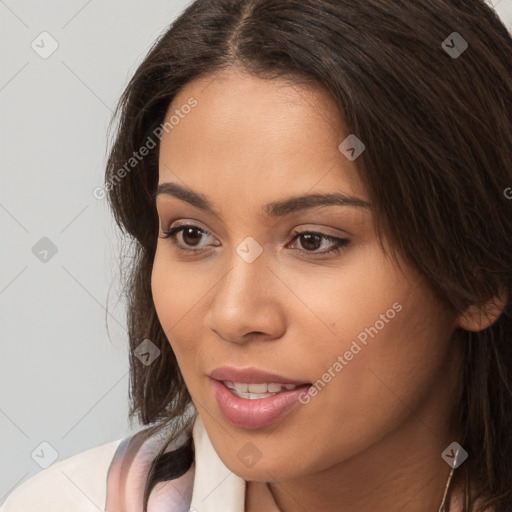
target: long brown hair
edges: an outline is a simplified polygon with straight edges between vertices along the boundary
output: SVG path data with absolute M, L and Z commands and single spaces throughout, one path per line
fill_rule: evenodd
M 127 236 L 132 249 L 121 268 L 127 301 L 131 372 L 130 389 L 130 416 L 156 430 L 173 421 L 183 419 L 191 400 L 175 357 L 156 314 L 149 285 L 159 229 L 154 197 L 158 181 L 158 132 L 171 101 L 187 83 L 232 65 L 267 80 L 280 76 L 295 82 L 312 81 L 327 90 L 337 102 L 346 128 L 364 142 L 367 150 L 355 161 L 374 208 L 377 232 L 413 267 L 425 275 L 440 298 L 459 313 L 472 304 L 479 306 L 501 293 L 507 300 L 503 313 L 491 326 L 477 333 L 457 329 L 453 342 L 464 345 L 463 392 L 457 415 L 462 435 L 461 443 L 470 456 L 455 472 L 455 479 L 465 486 L 464 512 L 473 510 L 475 497 L 496 512 L 511 512 L 512 502 L 512 188 L 512 38 L 494 11 L 482 0 L 254 0 L 198 0 L 192 3 L 154 44 L 122 94 L 114 116 L 119 122 L 109 156 L 105 178 L 109 201 L 117 224 Z M 189 466 L 194 453 L 190 445 L 173 460 L 157 457 L 148 476 L 143 508 L 146 512 L 149 493 L 158 481 L 168 479 L 184 471 L 176 468 L 176 459 Z M 149 339 L 161 350 L 160 357 L 146 367 L 133 353 L 144 339 Z M 157 146 L 130 169 L 125 164 L 151 137 Z M 456 41 L 461 54 L 449 54 Z

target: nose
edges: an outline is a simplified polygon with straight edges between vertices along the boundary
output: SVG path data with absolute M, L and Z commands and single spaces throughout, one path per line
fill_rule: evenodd
M 251 339 L 268 340 L 280 338 L 284 333 L 286 325 L 284 306 L 285 292 L 279 288 L 284 286 L 267 265 L 267 261 L 263 253 L 250 264 L 233 251 L 233 257 L 229 260 L 230 268 L 214 287 L 205 320 L 207 328 L 214 332 L 223 339 L 230 342 L 240 344 L 246 343 Z

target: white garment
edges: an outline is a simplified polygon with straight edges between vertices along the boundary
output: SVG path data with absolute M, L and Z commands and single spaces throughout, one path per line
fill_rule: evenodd
M 107 494 L 117 487 L 107 483 L 114 456 L 121 444 L 132 438 L 125 438 L 86 450 L 59 462 L 31 477 L 15 489 L 0 508 L 0 512 L 92 512 L 105 511 Z M 158 512 L 163 511 L 170 512 L 186 510 L 193 512 L 244 512 L 246 482 L 228 469 L 219 458 L 212 445 L 200 416 L 196 416 L 192 434 L 195 450 L 195 461 L 188 475 L 193 476 L 190 508 L 183 509 L 173 505 L 174 501 L 166 501 L 170 495 L 157 492 L 151 496 L 148 510 Z M 136 475 L 142 487 L 146 475 L 138 471 Z M 163 485 L 172 487 L 173 480 Z M 176 497 L 176 493 L 171 491 L 172 496 Z M 157 443 L 150 440 L 157 447 Z

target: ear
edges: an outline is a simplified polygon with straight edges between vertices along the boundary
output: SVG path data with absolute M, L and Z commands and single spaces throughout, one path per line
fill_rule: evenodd
M 507 301 L 507 297 L 505 292 L 502 292 L 500 296 L 496 296 L 491 299 L 482 306 L 472 305 L 464 312 L 458 316 L 458 326 L 465 330 L 476 332 L 483 330 L 491 326 L 499 317 L 505 308 Z

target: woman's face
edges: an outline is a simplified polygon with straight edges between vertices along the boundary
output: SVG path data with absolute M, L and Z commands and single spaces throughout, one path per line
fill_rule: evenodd
M 232 471 L 248 480 L 278 480 L 313 474 L 360 455 L 378 453 L 385 458 L 390 441 L 439 443 L 434 454 L 438 459 L 445 443 L 433 433 L 452 406 L 456 388 L 457 362 L 450 339 L 457 322 L 454 314 L 437 301 L 426 281 L 404 264 L 401 271 L 384 253 L 377 240 L 369 197 L 358 176 L 356 165 L 338 147 L 349 135 L 341 124 L 335 102 L 321 89 L 290 84 L 281 80 L 265 80 L 235 71 L 226 71 L 187 85 L 175 99 L 166 117 L 175 116 L 160 142 L 159 184 L 168 187 L 156 196 L 160 230 L 151 283 L 158 317 L 175 353 L 188 388 L 218 455 Z M 348 200 L 315 205 L 305 197 L 335 194 Z M 281 386 L 266 388 L 264 383 L 282 384 L 288 381 L 306 385 L 290 391 Z M 193 226 L 164 239 L 164 232 L 184 225 Z M 237 397 L 224 383 L 227 379 L 237 383 Z M 273 377 L 258 374 L 255 370 L 271 373 Z M 281 205 L 300 196 L 305 199 Z M 214 373 L 225 367 L 228 373 Z

